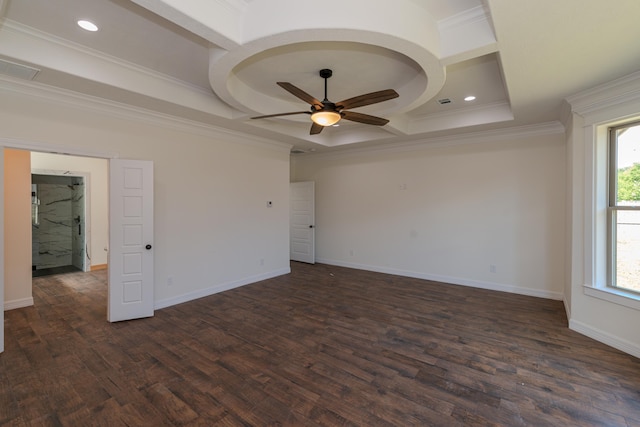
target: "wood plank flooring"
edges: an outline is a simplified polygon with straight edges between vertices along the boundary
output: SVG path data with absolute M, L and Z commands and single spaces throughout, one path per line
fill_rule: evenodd
M 640 426 L 640 360 L 568 330 L 563 306 L 560 302 L 330 266 L 293 263 L 291 274 L 158 311 L 154 318 L 110 324 L 106 320 L 106 270 L 33 279 L 35 306 L 5 312 L 6 352 L 0 356 L 0 426 L 414 426 Z

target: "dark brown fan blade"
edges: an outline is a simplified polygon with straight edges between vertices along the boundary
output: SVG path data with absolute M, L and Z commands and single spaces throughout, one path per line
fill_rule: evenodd
M 391 89 L 384 90 L 370 93 L 347 99 L 339 102 L 335 104 L 338 108 L 346 110 L 346 109 L 350 109 L 360 107 L 377 103 L 392 99 L 398 97 L 399 95 L 395 90 Z
M 382 118 L 356 112 L 348 111 L 341 111 L 342 118 L 348 120 L 363 123 L 365 124 L 382 126 L 388 123 L 389 120 Z
M 298 88 L 292 84 L 287 82 L 277 82 L 278 85 L 300 99 L 312 105 L 317 105 L 322 108 L 322 103 L 318 100 L 304 91 Z
M 303 114 L 311 114 L 311 112 L 307 111 L 301 111 L 297 112 L 280 113 L 276 114 L 266 115 L 251 117 L 251 119 L 259 119 L 275 117 L 292 115 Z
M 314 135 L 318 134 L 323 130 L 324 126 L 318 125 L 317 123 L 313 122 L 310 131 L 310 135 Z

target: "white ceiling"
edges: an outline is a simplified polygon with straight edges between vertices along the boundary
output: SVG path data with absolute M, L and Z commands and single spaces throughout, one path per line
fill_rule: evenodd
M 560 120 L 562 100 L 568 95 L 640 70 L 640 0 L 561 0 L 406 0 L 382 1 L 360 0 L 325 0 L 321 3 L 294 0 L 27 0 L 0 0 L 0 59 L 40 69 L 31 84 L 60 88 L 183 118 L 290 143 L 295 149 L 321 151 L 410 141 L 488 129 L 541 124 Z M 314 136 L 309 135 L 310 118 L 305 114 L 251 121 L 250 116 L 309 110 L 309 106 L 275 84 L 279 81 L 289 82 L 322 100 L 325 85 L 317 72 L 324 67 L 335 71 L 328 81 L 328 96 L 333 102 L 382 89 L 396 89 L 399 98 L 353 110 L 391 119 L 383 128 L 344 120 Z M 101 27 L 97 33 L 88 33 L 75 25 L 78 19 L 89 19 Z M 476 95 L 476 101 L 464 102 L 466 95 Z M 0 80 L 11 81 L 16 78 L 0 74 Z M 439 104 L 438 99 L 450 99 L 448 104 Z

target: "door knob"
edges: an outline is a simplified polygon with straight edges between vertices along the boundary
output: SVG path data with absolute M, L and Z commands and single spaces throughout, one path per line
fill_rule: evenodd
M 309 228 L 314 228 L 314 225 L 309 225 Z
M 148 250 L 150 250 L 152 247 L 152 245 L 150 244 L 148 244 L 144 247 Z

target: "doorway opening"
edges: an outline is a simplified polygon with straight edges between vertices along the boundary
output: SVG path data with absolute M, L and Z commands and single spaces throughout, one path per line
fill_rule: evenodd
M 47 275 L 78 271 L 90 271 L 91 264 L 89 235 L 87 226 L 90 222 L 89 210 L 85 203 L 89 198 L 88 176 L 73 174 L 69 171 L 58 171 L 54 174 L 44 174 L 32 168 L 31 182 L 32 277 L 38 277 Z
M 107 320 L 111 322 L 154 316 L 153 247 L 153 161 L 119 159 L 112 153 L 101 154 L 76 150 L 59 149 L 53 152 L 56 147 L 51 147 L 0 138 L 0 217 L 5 225 L 0 230 L 0 269 L 4 271 L 4 277 L 0 277 L 0 306 L 4 306 L 5 311 L 33 305 L 31 263 L 31 168 L 78 170 L 84 168 L 63 166 L 47 167 L 38 166 L 34 160 L 37 155 L 46 155 L 85 161 L 92 160 L 100 162 L 104 165 L 104 191 L 92 190 L 94 196 L 91 205 L 99 195 L 104 199 L 104 205 L 91 211 L 104 214 L 104 263 L 101 267 L 108 270 L 107 279 Z M 4 317 L 0 315 L 0 353 L 4 351 Z M 92 267 L 96 267 L 96 251 L 92 250 Z M 96 240 L 94 232 L 90 243 L 95 248 Z M 85 222 L 88 233 L 92 224 Z M 7 244 L 12 246 L 10 250 L 6 250 Z M 90 222 L 95 222 L 95 214 Z

